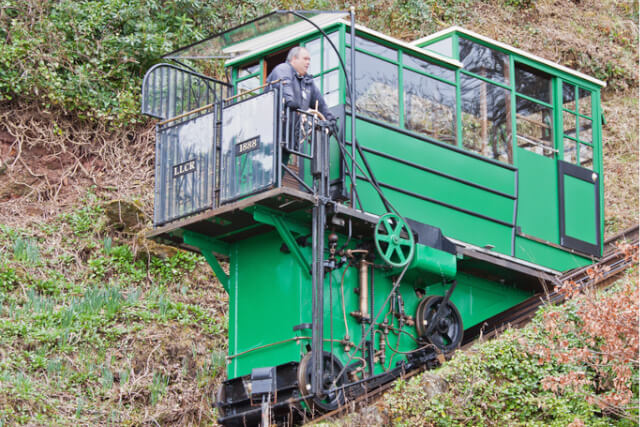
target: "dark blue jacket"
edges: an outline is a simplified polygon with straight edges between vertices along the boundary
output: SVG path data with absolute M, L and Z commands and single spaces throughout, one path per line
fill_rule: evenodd
M 288 108 L 306 110 L 310 108 L 315 109 L 317 100 L 318 105 L 318 109 L 325 117 L 329 121 L 335 119 L 329 110 L 322 95 L 314 83 L 313 76 L 308 74 L 301 77 L 289 63 L 283 63 L 276 66 L 267 78 L 267 83 L 279 80 L 283 81 L 282 90 L 285 104 Z

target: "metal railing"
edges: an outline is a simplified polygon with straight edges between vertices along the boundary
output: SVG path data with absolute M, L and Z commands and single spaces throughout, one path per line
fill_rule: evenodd
M 209 106 L 231 95 L 232 86 L 226 83 L 192 71 L 169 64 L 163 63 L 154 66 L 147 71 L 143 80 L 142 91 L 142 113 L 163 120 L 169 119 L 205 106 Z
M 205 210 L 219 207 L 245 197 L 282 186 L 292 187 L 313 194 L 318 192 L 313 178 L 319 174 L 318 149 L 320 141 L 328 147 L 329 137 L 326 128 L 314 113 L 287 109 L 280 98 L 280 88 L 276 86 L 257 94 L 246 94 L 218 100 L 212 104 L 182 113 L 158 123 L 156 129 L 156 164 L 154 226 L 160 226 L 196 214 Z

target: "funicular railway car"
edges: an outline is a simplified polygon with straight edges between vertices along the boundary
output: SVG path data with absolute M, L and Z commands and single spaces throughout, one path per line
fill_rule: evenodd
M 605 83 L 457 26 L 409 44 L 355 24 L 353 13 L 305 13 L 278 11 L 164 56 L 178 65 L 158 64 L 148 71 L 143 84 L 143 112 L 160 119 L 157 125 L 154 229 L 149 238 L 203 254 L 229 295 L 228 377 L 216 398 L 222 425 L 249 425 L 268 422 L 295 423 L 312 414 L 330 410 L 413 369 L 435 365 L 464 341 L 473 339 L 488 320 L 542 294 L 559 272 L 592 263 L 602 252 L 603 203 L 600 90 Z M 337 120 L 329 124 L 310 111 L 293 111 L 283 105 L 281 81 L 265 86 L 267 76 L 293 46 L 305 46 L 311 54 L 311 74 Z M 228 77 L 225 81 L 195 72 L 190 65 L 222 60 Z M 228 262 L 228 274 L 220 262 Z

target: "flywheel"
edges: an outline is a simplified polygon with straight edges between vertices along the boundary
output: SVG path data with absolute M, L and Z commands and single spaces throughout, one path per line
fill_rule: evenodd
M 446 305 L 441 312 L 440 316 L 436 318 L 438 310 L 443 300 L 443 296 L 430 296 L 425 298 L 419 303 L 416 313 L 416 330 L 421 338 L 431 343 L 444 353 L 449 353 L 458 348 L 462 340 L 464 331 L 462 319 L 458 310 L 452 302 L 448 301 Z
M 344 373 L 338 378 L 343 369 L 342 363 L 334 356 L 331 353 L 324 351 L 322 361 L 323 366 L 322 387 L 323 390 L 329 390 L 324 394 L 312 396 L 304 400 L 311 413 L 316 412 L 325 413 L 336 409 L 345 403 L 344 393 L 342 389 L 335 390 L 331 390 L 332 387 L 340 387 L 346 383 L 346 376 Z M 303 397 L 311 394 L 311 382 L 312 374 L 311 351 L 302 358 L 298 368 L 298 383 L 300 392 Z
M 413 234 L 410 228 L 403 218 L 393 213 L 387 213 L 379 218 L 374 234 L 374 240 L 379 256 L 389 265 L 400 268 L 405 266 L 412 260 L 415 249 L 415 243 Z

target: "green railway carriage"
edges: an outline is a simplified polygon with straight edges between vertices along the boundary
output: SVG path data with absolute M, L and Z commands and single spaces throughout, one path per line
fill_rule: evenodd
M 157 125 L 155 209 L 153 239 L 202 253 L 229 294 L 229 333 L 228 378 L 217 397 L 221 424 L 295 423 L 308 414 L 331 409 L 414 368 L 433 365 L 502 314 L 543 293 L 560 272 L 594 262 L 602 252 L 603 217 L 601 81 L 456 26 L 409 44 L 355 24 L 353 13 L 278 11 L 164 56 L 179 65 L 159 64 L 148 71 L 143 84 L 143 112 L 162 120 Z M 326 123 L 310 112 L 291 111 L 282 104 L 280 83 L 265 86 L 267 74 L 297 45 L 304 45 L 311 54 L 311 72 L 338 122 Z M 188 63 L 223 61 L 227 78 L 223 81 L 195 72 Z M 228 262 L 229 273 L 222 268 L 221 260 Z

